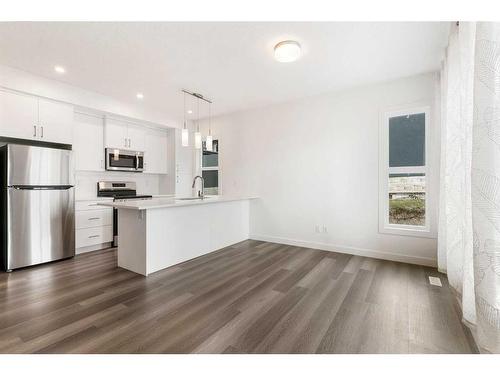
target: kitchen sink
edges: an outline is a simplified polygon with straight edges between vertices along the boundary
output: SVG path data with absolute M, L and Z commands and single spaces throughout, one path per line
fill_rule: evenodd
M 209 199 L 209 197 L 203 197 L 205 198 L 197 197 L 187 197 L 183 198 L 176 198 L 176 200 L 185 201 L 196 200 Z

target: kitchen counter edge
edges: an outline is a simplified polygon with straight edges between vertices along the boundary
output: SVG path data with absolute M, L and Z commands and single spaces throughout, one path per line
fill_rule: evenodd
M 152 209 L 169 208 L 191 206 L 197 205 L 221 203 L 234 201 L 258 199 L 258 197 L 250 196 L 252 197 L 209 197 L 202 200 L 187 200 L 183 201 L 179 200 L 171 199 L 154 198 L 150 200 L 140 200 L 125 202 L 106 202 L 98 203 L 98 205 L 117 208 L 120 209 L 143 210 Z

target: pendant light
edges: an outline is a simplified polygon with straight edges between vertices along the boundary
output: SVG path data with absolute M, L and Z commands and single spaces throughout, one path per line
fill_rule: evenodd
M 199 124 L 199 99 L 197 96 L 197 126 L 195 134 L 195 148 L 197 149 L 201 149 L 202 147 L 202 141 L 200 129 Z
M 206 150 L 209 151 L 213 151 L 213 139 L 211 133 L 211 103 L 209 103 L 209 125 L 208 134 L 206 138 Z
M 183 95 L 184 109 L 184 119 L 182 133 L 182 138 L 181 136 L 182 142 L 182 146 L 184 147 L 188 147 L 189 145 L 189 130 L 187 129 L 186 120 L 186 94 L 184 91 Z

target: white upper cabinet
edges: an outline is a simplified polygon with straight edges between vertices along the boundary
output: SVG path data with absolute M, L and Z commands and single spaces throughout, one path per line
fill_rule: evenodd
M 167 173 L 168 165 L 167 152 L 168 142 L 167 131 L 156 129 L 146 129 L 145 140 L 145 154 L 144 158 L 145 164 L 145 173 L 165 174 Z
M 146 173 L 159 174 L 167 174 L 167 144 L 168 139 L 166 130 L 154 129 L 111 118 L 106 118 L 104 134 L 105 134 L 105 148 L 125 149 L 135 151 L 142 151 L 145 153 L 144 158 L 144 170 Z
M 96 116 L 75 113 L 75 133 L 73 149 L 75 158 L 75 169 L 83 171 L 104 171 L 105 166 L 104 145 L 104 134 L 103 119 Z
M 105 129 L 105 144 L 107 148 L 124 149 L 128 148 L 128 133 L 127 129 L 128 127 L 127 123 L 108 118 L 106 118 Z
M 72 106 L 51 101 L 39 99 L 39 135 L 41 140 L 49 142 L 71 144 L 73 143 L 73 123 L 74 111 Z
M 37 135 L 38 119 L 38 99 L 32 96 L 2 91 L 0 91 L 0 136 L 16 138 L 34 139 Z
M 58 143 L 72 144 L 73 138 L 73 107 L 69 105 L 42 99 L 32 96 L 12 92 L 0 91 L 0 136 L 44 141 Z
M 144 151 L 144 143 L 145 131 L 143 127 L 134 125 L 126 122 L 109 118 L 106 118 L 105 133 L 105 144 L 107 148 L 128 149 L 135 151 Z
M 144 151 L 145 149 L 145 128 L 141 126 L 139 126 L 129 125 L 127 129 L 128 129 L 128 148 L 135 151 Z

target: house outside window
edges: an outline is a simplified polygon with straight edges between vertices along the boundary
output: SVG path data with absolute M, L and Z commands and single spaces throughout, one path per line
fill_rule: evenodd
M 219 195 L 220 191 L 219 185 L 220 187 L 219 179 L 220 181 L 219 158 L 219 141 L 214 139 L 213 142 L 213 151 L 206 151 L 206 144 L 205 140 L 202 144 L 202 155 L 201 166 L 202 176 L 205 182 L 204 195 Z
M 384 233 L 402 234 L 428 237 L 430 230 L 430 225 L 428 205 L 429 198 L 428 179 L 428 153 L 429 137 L 428 125 L 430 121 L 430 112 L 429 107 L 415 107 L 394 111 L 385 112 L 381 118 L 380 139 L 380 152 L 379 167 L 380 171 L 379 202 L 379 232 Z

